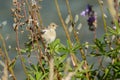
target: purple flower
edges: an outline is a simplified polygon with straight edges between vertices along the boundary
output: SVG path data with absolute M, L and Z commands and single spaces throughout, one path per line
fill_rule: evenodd
M 93 26 L 93 24 L 95 21 L 96 20 L 94 16 L 90 16 L 92 17 L 89 17 L 87 21 L 89 26 Z
M 80 13 L 81 16 L 85 16 L 88 15 L 88 16 L 92 13 L 93 13 L 92 7 L 93 6 L 88 4 L 85 10 Z
M 92 9 L 92 5 L 89 5 L 88 3 L 86 10 L 86 11 L 88 14 L 89 15 L 93 10 Z
M 82 16 L 87 16 L 89 18 L 87 19 L 88 25 L 90 30 L 93 31 L 96 29 L 97 25 L 97 17 L 93 9 L 92 10 L 92 5 L 90 5 L 88 4 L 85 11 L 83 11 L 79 14 Z
M 86 16 L 86 11 L 83 11 L 79 14 L 82 16 Z

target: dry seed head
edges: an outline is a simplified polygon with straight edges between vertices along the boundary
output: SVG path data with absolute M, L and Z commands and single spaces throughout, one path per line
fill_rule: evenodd
M 35 8 L 36 8 L 36 1 L 34 0 L 32 0 L 32 7 Z
M 78 31 L 79 30 L 82 28 L 82 24 L 80 23 L 77 27 Z
M 29 18 L 28 23 L 31 23 L 33 20 L 30 15 Z
M 107 15 L 105 13 L 103 14 L 106 19 L 107 17 Z
M 74 22 L 77 23 L 79 19 L 79 15 L 75 15 L 75 17 Z
M 25 4 L 27 3 L 23 2 L 23 6 L 27 5 Z
M 36 5 L 36 1 L 34 0 L 32 0 L 32 6 L 35 5 Z
M 12 8 L 11 11 L 14 12 L 15 12 L 15 9 Z
M 10 35 L 8 34 L 5 39 L 7 41 L 10 37 Z
M 116 30 L 116 26 L 114 24 L 113 29 Z
M 11 49 L 11 45 L 9 45 L 8 48 Z
M 17 2 L 17 0 L 13 0 L 13 5 L 17 5 L 18 0 Z
M 22 10 L 19 6 L 17 9 L 18 13 L 19 12 Z
M 19 31 L 21 32 L 22 35 L 24 32 L 24 30 Z
M 18 48 L 16 46 L 15 50 L 18 51 Z
M 97 28 L 97 21 L 96 19 L 93 23 L 94 27 Z
M 13 24 L 14 31 L 18 30 L 18 27 L 16 23 Z
M 79 34 L 79 32 L 75 32 L 78 34 Z
M 17 3 L 17 0 L 13 0 L 13 3 Z
M 89 47 L 89 42 L 85 42 L 85 48 L 88 49 Z
M 114 50 L 114 48 L 112 47 L 109 48 L 112 50 Z
M 69 14 L 65 20 L 65 22 L 67 25 L 70 21 L 70 16 Z
M 34 20 L 34 24 L 38 26 L 39 24 L 37 20 Z
M 2 21 L 4 22 L 0 23 L 0 28 L 4 27 L 7 23 L 7 21 Z
M 117 37 L 114 35 L 112 35 L 111 40 L 112 43 L 115 39 Z
M 69 32 L 72 32 L 73 28 L 71 24 L 69 28 L 68 27 Z
M 14 17 L 14 22 L 17 23 L 17 19 L 15 18 Z
M 103 0 L 100 0 L 101 5 L 103 5 Z

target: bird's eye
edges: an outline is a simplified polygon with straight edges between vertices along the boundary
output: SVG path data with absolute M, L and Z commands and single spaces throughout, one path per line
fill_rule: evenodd
M 55 27 L 55 25 L 51 25 L 54 27 Z

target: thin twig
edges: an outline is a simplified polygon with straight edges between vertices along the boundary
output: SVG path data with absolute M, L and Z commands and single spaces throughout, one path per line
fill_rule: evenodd
M 36 57 L 37 57 L 38 61 L 43 72 L 43 73 L 45 73 L 44 67 L 42 66 L 42 57 L 43 57 L 43 53 L 39 44 L 39 41 L 38 41 L 38 34 L 40 37 L 42 44 L 43 45 L 44 49 L 46 48 L 44 43 L 43 40 L 41 38 L 40 30 L 42 29 L 40 28 L 41 27 L 43 22 L 42 22 L 42 18 L 41 17 L 40 14 L 38 14 L 39 13 L 39 10 L 38 10 L 39 8 L 38 8 L 38 5 L 35 5 L 36 7 L 35 7 L 35 11 L 32 10 L 32 6 L 31 5 L 29 5 L 28 0 L 25 0 L 29 11 L 29 15 L 31 15 L 32 18 L 33 20 L 32 22 L 33 23 L 33 32 L 31 30 L 30 33 L 31 33 L 31 35 L 32 35 L 33 39 L 35 38 L 36 43 L 37 42 L 37 46 L 39 51 L 38 53 L 39 53 L 39 55 L 36 54 Z M 36 24 L 35 20 L 37 21 L 38 20 L 40 21 L 40 26 L 37 26 L 37 24 Z M 34 40 L 32 40 L 32 42 L 33 44 L 32 45 L 34 45 L 34 42 L 33 42 Z M 37 33 L 37 32 L 39 32 Z M 38 27 L 38 28 L 37 28 Z M 33 32 L 34 32 L 34 33 Z M 39 33 L 39 34 L 38 33 Z M 33 35 L 34 34 L 34 35 Z
M 77 33 L 75 32 L 77 32 L 74 27 L 74 23 L 71 10 L 70 7 L 69 1 L 67 0 L 66 1 L 67 8 L 69 15 L 70 13 L 70 19 L 73 25 L 72 24 L 74 36 L 78 44 L 80 44 L 80 41 Z M 79 48 L 81 54 L 83 59 L 85 62 L 85 64 L 84 64 L 87 70 L 88 70 L 88 65 L 86 59 L 85 53 L 83 49 L 81 48 Z M 90 77 L 88 76 L 90 76 L 88 72 L 86 72 L 86 76 L 88 80 L 90 80 Z
M 107 26 L 106 21 L 104 15 L 103 6 L 100 1 L 101 0 L 97 0 L 100 6 L 101 14 L 102 12 L 102 17 L 104 25 L 104 30 L 106 34 L 107 32 Z
M 104 15 L 103 5 L 101 4 L 100 0 L 97 0 L 99 4 L 100 7 L 100 10 L 102 15 L 103 23 L 104 23 L 104 31 L 105 31 L 105 33 L 108 33 L 108 30 L 107 30 L 107 23 L 106 23 L 106 20 Z M 102 65 L 102 58 L 98 57 L 99 64 L 100 66 L 104 66 Z M 106 37 L 109 42 L 110 40 L 109 36 Z M 111 45 L 109 44 L 109 48 L 111 48 Z M 98 50 L 95 51 L 98 53 Z M 110 1 L 110 0 L 109 0 Z M 111 0 L 112 1 L 112 0 Z M 114 13 L 114 12 L 113 12 Z
M 54 0 L 55 2 L 56 7 L 58 14 L 59 17 L 62 24 L 62 26 L 65 32 L 67 38 L 70 45 L 70 49 L 72 49 L 72 42 L 70 38 L 70 36 L 68 32 L 67 28 L 62 17 L 62 15 L 60 11 L 59 5 L 58 4 L 58 0 Z M 71 51 L 70 55 L 72 60 L 73 65 L 76 66 L 77 66 L 77 62 L 76 57 Z
M 11 61 L 10 59 L 7 51 L 5 42 L 1 34 L 0 33 L 0 38 L 2 42 L 5 54 L 5 58 L 7 62 L 7 65 L 8 69 L 10 72 L 12 76 L 13 80 L 16 80 L 16 78 L 14 74 L 14 72 L 12 68 L 13 67 L 8 67 Z
M 51 57 L 49 63 L 49 80 L 54 80 L 54 59 L 55 58 Z
M 16 30 L 16 37 L 17 49 L 18 54 L 20 57 L 21 62 L 24 72 L 27 77 L 28 79 L 29 77 L 27 73 L 27 70 L 24 63 L 24 60 L 21 54 L 19 42 L 18 34 L 18 30 Z

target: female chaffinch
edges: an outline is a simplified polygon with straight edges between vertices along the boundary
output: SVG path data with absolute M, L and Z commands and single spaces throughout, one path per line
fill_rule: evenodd
M 55 40 L 56 36 L 56 31 L 55 31 L 57 26 L 59 26 L 54 23 L 51 23 L 48 27 L 48 28 L 42 30 L 41 33 L 41 37 L 45 40 L 46 44 L 50 44 L 51 43 Z

